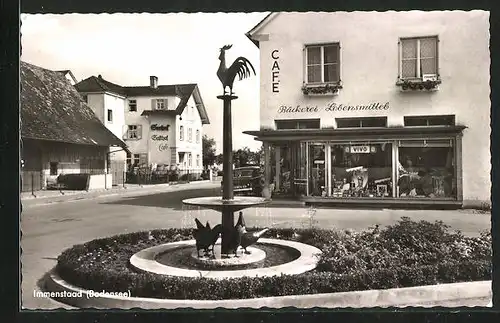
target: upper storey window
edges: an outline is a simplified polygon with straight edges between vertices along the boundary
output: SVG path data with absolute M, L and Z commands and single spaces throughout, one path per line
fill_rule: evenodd
M 338 43 L 330 43 L 332 44 L 316 45 L 306 45 L 306 84 L 336 83 L 340 81 L 340 47 Z

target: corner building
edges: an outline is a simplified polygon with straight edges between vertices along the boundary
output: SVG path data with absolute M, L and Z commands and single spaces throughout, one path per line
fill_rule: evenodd
M 258 46 L 260 53 L 260 130 L 246 132 L 264 143 L 266 182 L 275 184 L 275 194 L 292 196 L 306 201 L 339 204 L 381 204 L 411 206 L 457 207 L 480 206 L 490 203 L 490 94 L 489 13 L 481 11 L 411 12 L 272 13 L 246 34 Z

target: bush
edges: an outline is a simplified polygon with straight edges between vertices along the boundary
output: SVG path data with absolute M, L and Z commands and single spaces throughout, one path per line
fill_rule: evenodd
M 270 229 L 265 236 L 296 241 L 319 247 L 323 252 L 315 270 L 297 275 L 285 275 L 269 277 L 248 277 L 218 280 L 206 278 L 183 278 L 136 272 L 129 265 L 128 259 L 135 253 L 145 248 L 167 242 L 193 239 L 193 229 L 179 229 L 157 230 L 151 232 L 152 240 L 148 232 L 139 232 L 94 240 L 64 251 L 58 258 L 57 270 L 62 278 L 75 285 L 88 289 L 114 291 L 131 291 L 132 296 L 181 299 L 205 299 L 209 300 L 264 297 L 406 287 L 430 284 L 485 280 L 491 279 L 491 237 L 487 232 L 478 237 L 465 237 L 460 232 L 450 233 L 442 222 L 431 223 L 426 221 L 414 222 L 404 217 L 399 223 L 384 229 L 359 232 L 315 229 Z M 259 228 L 248 228 L 253 231 Z

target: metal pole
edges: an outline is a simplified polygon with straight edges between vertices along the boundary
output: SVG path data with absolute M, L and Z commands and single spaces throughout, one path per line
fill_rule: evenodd
M 238 97 L 231 95 L 224 95 L 216 97 L 223 100 L 223 200 L 230 201 L 234 199 L 233 174 L 233 158 L 232 135 L 231 108 L 231 101 Z M 229 208 L 223 208 L 222 213 L 222 224 L 223 230 L 221 240 L 221 254 L 228 254 L 230 250 L 228 244 L 231 233 L 234 229 L 234 212 Z
M 35 196 L 34 191 L 34 172 L 31 172 L 31 187 L 32 195 Z

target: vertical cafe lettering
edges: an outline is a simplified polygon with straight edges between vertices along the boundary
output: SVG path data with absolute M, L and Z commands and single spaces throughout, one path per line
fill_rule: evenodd
M 278 55 L 279 51 L 275 49 L 275 50 L 272 51 L 271 56 L 273 60 L 273 63 L 271 71 L 272 75 L 272 92 L 277 93 L 279 93 L 279 78 L 280 68 L 278 62 L 279 57 Z

